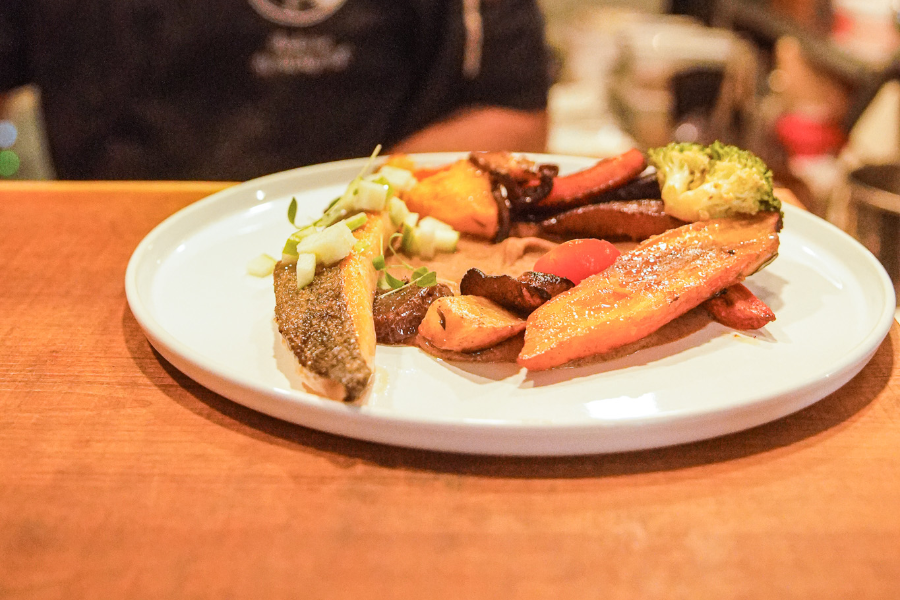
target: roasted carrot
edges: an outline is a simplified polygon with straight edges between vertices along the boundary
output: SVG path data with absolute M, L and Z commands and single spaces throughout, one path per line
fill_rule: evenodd
M 640 200 L 621 200 L 585 205 L 561 213 L 540 223 L 541 231 L 548 234 L 569 237 L 573 236 L 617 240 L 641 241 L 647 238 L 684 224 L 684 222 L 665 214 L 662 200 L 644 199 Z
M 749 330 L 758 329 L 775 320 L 775 314 L 764 302 L 757 297 L 743 284 L 736 284 L 726 288 L 723 292 L 704 302 L 704 307 L 715 320 L 724 325 L 739 330 Z
M 618 156 L 601 160 L 593 166 L 581 171 L 555 178 L 550 193 L 537 204 L 537 208 L 560 210 L 586 204 L 595 196 L 626 183 L 641 173 L 647 165 L 646 158 L 642 152 L 636 149 L 631 149 Z
M 583 281 L 572 289 L 557 296 L 534 311 L 527 319 L 524 346 L 516 362 L 532 370 L 548 369 L 581 358 L 603 353 L 643 338 L 726 288 L 739 282 L 757 270 L 774 256 L 778 247 L 779 213 L 767 212 L 744 218 L 718 219 L 691 223 L 651 238 L 624 254 L 608 269 Z

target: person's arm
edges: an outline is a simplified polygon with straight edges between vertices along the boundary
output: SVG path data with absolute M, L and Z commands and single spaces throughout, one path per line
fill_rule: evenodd
M 0 91 L 0 118 L 8 115 L 10 100 L 12 94 L 8 92 L 4 92 Z
M 474 0 L 459 3 L 463 14 L 457 14 L 455 9 L 447 11 L 446 31 L 438 38 L 453 41 L 463 47 L 449 47 L 437 55 L 443 57 L 429 65 L 425 76 L 415 83 L 422 92 L 410 114 L 420 115 L 431 113 L 431 117 L 419 121 L 418 129 L 405 129 L 405 137 L 388 149 L 394 152 L 459 151 L 497 150 L 541 152 L 545 150 L 548 136 L 547 95 L 549 86 L 548 51 L 545 40 L 543 19 L 535 0 Z M 457 107 L 446 113 L 448 99 Z M 460 57 L 464 58 L 463 64 L 456 64 Z
M 461 110 L 447 119 L 429 126 L 413 134 L 390 148 L 390 152 L 401 153 L 444 151 L 501 151 L 542 152 L 546 149 L 548 121 L 546 110 L 526 111 L 489 106 Z

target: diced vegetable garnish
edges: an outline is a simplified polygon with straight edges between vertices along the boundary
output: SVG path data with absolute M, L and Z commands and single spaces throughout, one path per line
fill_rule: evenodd
M 414 254 L 426 259 L 432 259 L 436 253 L 434 240 L 435 236 L 435 229 L 430 227 L 424 227 L 418 226 L 413 230 L 412 237 L 411 248 Z
M 326 266 L 338 262 L 349 254 L 356 242 L 356 238 L 345 222 L 339 222 L 323 230 L 310 235 L 301 240 L 297 246 L 297 254 L 310 253 L 315 255 L 318 262 Z
M 453 230 L 451 226 L 435 218 L 430 216 L 426 216 L 419 221 L 418 226 L 421 228 L 431 229 L 438 230 L 436 229 L 448 230 L 452 231 Z
M 399 227 L 411 213 L 405 203 L 400 199 L 396 197 L 391 197 L 388 202 L 387 207 L 392 223 L 395 227 Z
M 357 177 L 350 182 L 343 194 L 331 202 L 319 219 L 293 233 L 286 241 L 282 254 L 282 261 L 287 264 L 298 263 L 301 256 L 307 264 L 311 255 L 314 260 L 309 278 L 315 275 L 315 264 L 330 265 L 336 263 L 354 251 L 363 252 L 370 247 L 371 241 L 357 240 L 352 232 L 366 224 L 370 213 L 387 211 L 394 226 L 409 223 L 407 238 L 414 230 L 418 215 L 412 216 L 403 201 L 394 196 L 394 190 L 415 185 L 416 181 L 411 172 L 397 167 L 388 167 L 384 173 L 372 173 L 375 158 L 380 150 L 380 145 L 375 150 Z M 293 198 L 288 208 L 288 219 L 294 225 L 297 212 L 297 201 Z M 305 278 L 311 270 L 298 264 L 298 285 L 303 288 Z M 443 234 L 440 242 L 441 248 L 448 248 L 455 245 L 452 234 Z
M 285 244 L 282 254 L 282 260 L 286 263 L 291 263 L 295 262 L 297 254 L 297 245 L 301 240 L 317 231 L 314 226 L 306 226 L 290 235 Z
M 345 217 L 353 211 L 352 206 L 353 200 L 352 196 L 342 196 L 334 201 L 320 218 L 312 224 L 318 228 L 323 228 L 331 225 Z
M 576 284 L 588 277 L 601 272 L 613 264 L 620 253 L 616 247 L 606 240 L 592 239 L 577 239 L 565 242 L 553 249 L 536 261 L 533 270 L 539 272 L 547 273 L 566 278 Z
M 400 191 L 404 191 L 410 189 L 418 182 L 413 173 L 408 170 L 388 165 L 384 165 L 379 169 L 378 174 L 384 177 L 393 188 Z
M 455 252 L 460 234 L 447 224 L 428 215 L 420 220 L 418 213 L 409 213 L 401 226 L 401 250 L 408 255 L 417 255 L 427 259 L 433 258 L 437 252 Z
M 348 218 L 342 222 L 352 231 L 353 231 L 364 225 L 368 219 L 367 215 L 364 213 L 358 213 Z
M 250 261 L 247 265 L 247 270 L 248 274 L 258 277 L 265 277 L 272 274 L 277 263 L 276 259 L 267 254 L 261 254 Z
M 315 254 L 307 253 L 300 253 L 297 258 L 296 269 L 297 283 L 299 288 L 303 288 L 313 280 L 315 275 L 317 259 Z
M 362 211 L 380 211 L 384 209 L 386 204 L 390 188 L 388 184 L 375 181 L 365 180 L 360 180 L 357 185 L 350 205 L 352 209 Z
M 409 213 L 401 225 L 401 250 L 407 254 L 413 254 L 413 237 L 419 217 L 419 213 Z
M 437 252 L 448 253 L 456 252 L 458 241 L 460 237 L 460 233 L 452 229 L 437 229 L 434 234 L 435 238 L 434 241 L 435 249 Z

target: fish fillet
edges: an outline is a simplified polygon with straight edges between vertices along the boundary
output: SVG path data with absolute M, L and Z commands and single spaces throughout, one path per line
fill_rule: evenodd
M 298 360 L 300 374 L 306 386 L 316 393 L 335 399 L 353 401 L 364 393 L 373 374 L 376 340 L 372 309 L 377 277 L 372 259 L 379 255 L 391 234 L 388 218 L 384 213 L 367 213 L 369 218 L 365 225 L 354 232 L 360 247 L 335 265 L 319 270 L 311 283 L 302 289 L 297 286 L 295 265 L 279 263 L 274 271 L 274 286 L 276 299 L 275 314 L 278 327 L 283 339 Z

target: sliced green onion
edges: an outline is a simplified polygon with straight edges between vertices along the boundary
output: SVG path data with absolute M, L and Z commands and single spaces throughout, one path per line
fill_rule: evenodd
M 337 199 L 323 215 L 314 224 L 320 228 L 324 228 L 333 224 L 342 219 L 352 212 L 352 204 L 353 202 L 352 195 L 348 196 L 345 195 Z
M 409 255 L 415 254 L 414 241 L 414 235 L 419 217 L 419 213 L 409 213 L 401 225 L 401 248 L 403 252 Z

